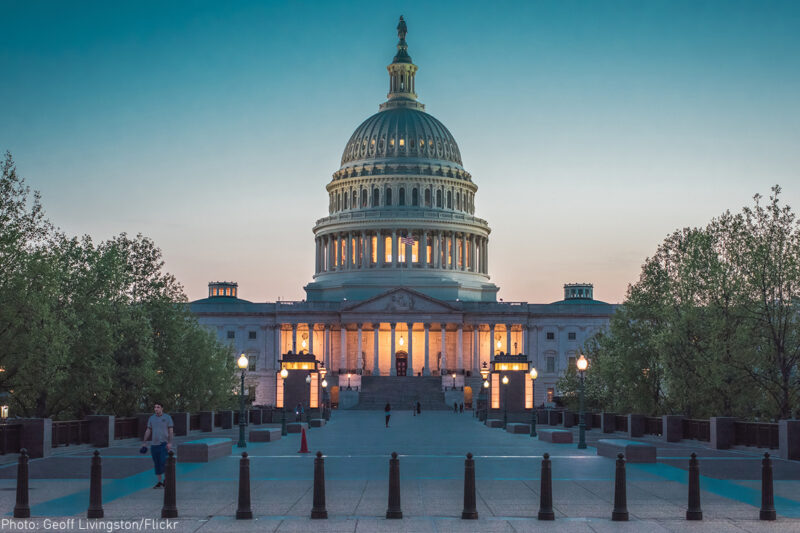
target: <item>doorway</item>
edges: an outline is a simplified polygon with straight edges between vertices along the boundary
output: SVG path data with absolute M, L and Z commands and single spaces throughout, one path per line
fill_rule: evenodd
M 407 369 L 408 361 L 407 352 L 402 351 L 398 351 L 396 354 L 396 372 L 397 376 L 407 376 Z

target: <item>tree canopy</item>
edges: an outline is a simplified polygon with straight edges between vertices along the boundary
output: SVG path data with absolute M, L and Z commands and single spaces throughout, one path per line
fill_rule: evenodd
M 133 238 L 124 233 L 107 241 L 95 244 L 89 236 L 71 237 L 56 229 L 45 217 L 39 194 L 31 191 L 17 172 L 11 155 L 6 152 L 0 178 L 0 295 L 0 393 L 6 393 L 13 415 L 33 417 L 79 418 L 91 413 L 131 414 L 147 408 L 156 399 L 172 410 L 212 409 L 230 404 L 234 383 L 234 364 L 230 348 L 219 343 L 214 334 L 201 327 L 188 310 L 182 287 L 165 269 L 161 252 L 152 240 L 139 234 Z

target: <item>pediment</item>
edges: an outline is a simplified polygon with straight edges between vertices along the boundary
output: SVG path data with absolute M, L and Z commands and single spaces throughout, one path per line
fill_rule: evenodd
M 460 310 L 446 302 L 431 297 L 414 290 L 403 288 L 397 288 L 362 302 L 353 303 L 342 310 L 354 313 L 384 313 L 388 312 L 399 313 L 422 313 L 426 314 L 439 313 L 452 313 Z

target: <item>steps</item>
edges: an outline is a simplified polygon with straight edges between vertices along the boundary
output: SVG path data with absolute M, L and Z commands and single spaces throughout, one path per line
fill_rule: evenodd
M 358 404 L 355 408 L 361 410 L 383 410 L 387 402 L 391 404 L 392 410 L 410 410 L 412 405 L 419 401 L 423 411 L 430 410 L 451 410 L 452 407 L 445 405 L 444 394 L 441 388 L 441 377 L 435 376 L 418 377 L 414 376 L 361 376 L 361 390 Z

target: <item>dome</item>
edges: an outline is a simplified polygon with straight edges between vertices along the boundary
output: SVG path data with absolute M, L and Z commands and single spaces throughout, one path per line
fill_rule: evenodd
M 462 163 L 459 149 L 453 136 L 439 120 L 421 110 L 408 107 L 398 107 L 385 109 L 366 119 L 355 131 L 346 145 L 341 162 L 343 168 L 355 162 L 374 162 L 387 159 L 402 159 L 429 160 L 453 163 L 461 167 Z

